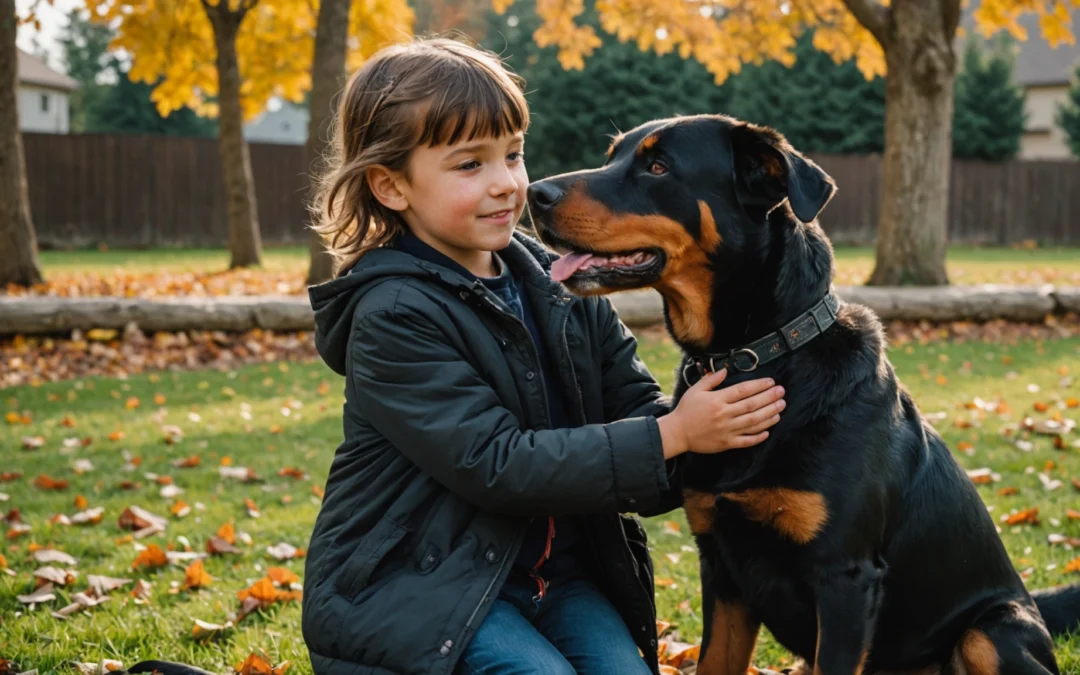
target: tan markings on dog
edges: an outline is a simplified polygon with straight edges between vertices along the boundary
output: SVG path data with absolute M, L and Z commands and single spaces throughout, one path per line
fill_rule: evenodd
M 683 225 L 672 219 L 659 215 L 616 214 L 608 208 L 585 195 L 580 186 L 575 186 L 557 207 L 555 215 L 559 234 L 569 241 L 597 251 L 627 251 L 651 248 L 662 248 L 668 258 L 662 277 L 653 285 L 665 299 L 675 338 L 684 344 L 706 346 L 712 338 L 713 328 L 709 315 L 711 306 L 713 276 L 706 253 L 701 244 L 692 237 Z M 604 289 L 595 289 L 586 293 L 602 294 Z
M 989 637 L 980 629 L 970 629 L 963 636 L 960 647 L 963 662 L 967 669 L 968 675 L 998 675 L 1000 659 L 996 649 Z
M 786 174 L 786 168 L 780 159 L 770 154 L 767 154 L 762 157 L 764 167 L 768 174 L 775 178 L 783 178 Z
M 635 155 L 640 156 L 646 151 L 652 148 L 657 144 L 659 139 L 655 133 L 646 137 L 635 150 Z
M 707 252 L 714 253 L 722 243 L 722 238 L 719 233 L 713 216 L 710 208 L 704 200 L 699 200 L 700 222 L 701 233 L 699 238 L 702 248 Z
M 748 671 L 752 659 L 760 624 L 752 620 L 745 605 L 738 603 L 728 604 L 717 600 L 714 604 L 711 628 L 707 645 L 702 654 L 696 671 L 698 675 L 744 675 Z
M 715 520 L 715 503 L 717 498 L 715 494 L 688 489 L 683 489 L 683 505 L 692 534 L 704 534 L 712 531 Z
M 747 518 L 771 527 L 777 530 L 799 544 L 807 544 L 819 534 L 828 520 L 828 513 L 824 498 L 820 493 L 784 488 L 755 488 L 735 493 L 722 493 L 720 497 L 740 504 Z
M 611 143 L 605 155 L 609 161 L 614 153 L 615 149 L 618 145 L 624 138 L 623 134 L 619 134 L 613 138 Z

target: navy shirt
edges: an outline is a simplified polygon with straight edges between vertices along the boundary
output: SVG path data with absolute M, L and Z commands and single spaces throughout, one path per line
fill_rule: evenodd
M 470 281 L 478 280 L 503 301 L 526 326 L 539 357 L 552 429 L 572 427 L 564 402 L 559 396 L 555 386 L 547 348 L 534 319 L 531 305 L 526 294 L 521 290 L 520 282 L 500 258 L 501 275 L 493 278 L 478 277 L 455 261 L 411 234 L 405 234 L 398 239 L 395 247 L 418 258 L 451 269 Z M 544 551 L 549 525 L 548 518 L 533 518 L 530 523 L 521 549 L 515 562 L 518 567 L 532 568 L 540 559 Z M 555 537 L 552 542 L 551 556 L 567 551 L 576 539 L 571 519 L 563 517 L 555 518 Z

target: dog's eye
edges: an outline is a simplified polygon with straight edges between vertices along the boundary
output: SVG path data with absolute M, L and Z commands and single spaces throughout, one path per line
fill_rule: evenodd
M 668 171 L 667 167 L 659 161 L 653 161 L 648 167 L 648 171 L 651 175 L 655 175 L 657 176 L 666 174 Z

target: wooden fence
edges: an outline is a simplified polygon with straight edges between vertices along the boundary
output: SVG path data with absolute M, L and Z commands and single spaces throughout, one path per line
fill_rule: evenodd
M 42 247 L 86 246 L 103 242 L 114 248 L 161 246 L 223 247 L 227 241 L 223 187 L 216 140 L 135 135 L 67 135 L 25 134 L 24 141 L 33 218 Z M 996 163 L 953 161 L 950 195 L 950 242 L 1002 245 L 1031 239 L 1041 244 L 1080 244 L 1080 161 L 1016 161 Z M 304 147 L 252 143 L 251 154 L 262 238 L 268 245 L 306 243 L 304 199 L 307 183 Z M 814 155 L 814 160 L 835 178 L 840 190 L 821 216 L 821 223 L 836 243 L 869 243 L 874 239 L 881 191 L 881 156 Z

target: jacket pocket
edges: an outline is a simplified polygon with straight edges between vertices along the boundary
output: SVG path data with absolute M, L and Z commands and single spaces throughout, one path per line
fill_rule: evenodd
M 409 531 L 388 517 L 383 517 L 360 543 L 357 548 L 344 562 L 335 584 L 337 591 L 350 600 L 354 599 L 367 585 L 376 567 L 405 536 Z

